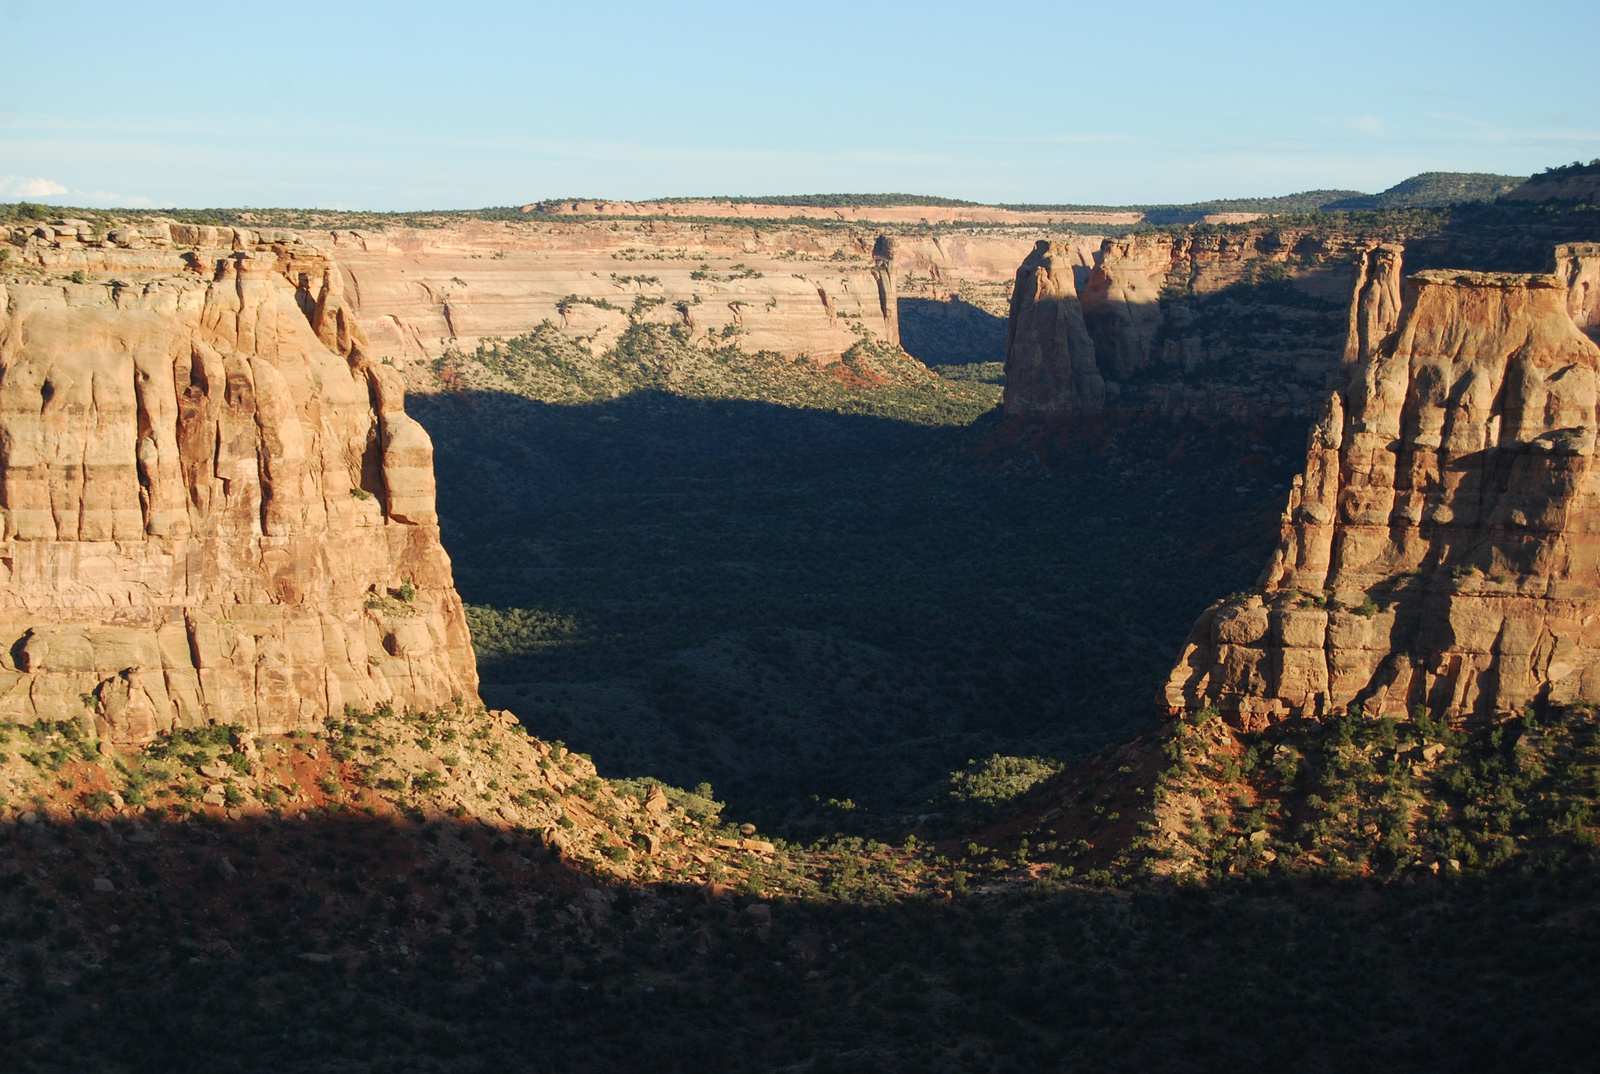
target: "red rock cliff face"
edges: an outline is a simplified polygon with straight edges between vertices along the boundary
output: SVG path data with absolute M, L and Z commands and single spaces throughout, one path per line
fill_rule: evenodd
M 1592 243 L 1558 245 L 1554 254 L 1555 273 L 1568 289 L 1568 312 L 1580 329 L 1600 343 L 1600 244 Z
M 74 284 L 16 275 L 0 288 L 0 683 L 0 719 L 84 719 L 115 742 L 137 743 L 177 724 L 238 723 L 262 732 L 316 724 L 348 704 L 426 707 L 476 699 L 476 673 L 463 612 L 437 532 L 431 442 L 405 411 L 398 374 L 363 357 L 360 332 L 345 308 L 338 265 L 297 239 L 239 244 L 232 232 L 179 259 L 168 244 L 107 243 L 115 281 Z
M 1280 549 L 1254 595 L 1217 604 L 1200 618 L 1164 693 L 1174 711 L 1215 704 L 1250 727 L 1292 715 L 1317 716 L 1359 704 L 1369 713 L 1400 713 L 1419 703 L 1451 717 L 1483 718 L 1539 700 L 1600 699 L 1600 476 L 1595 465 L 1599 348 L 1578 329 L 1569 311 L 1569 280 L 1562 276 L 1424 271 L 1403 280 L 1400 248 L 1379 246 L 1360 259 L 1343 362 L 1310 438 L 1306 470 L 1290 492 Z
M 1018 270 L 1010 308 L 1005 371 L 1004 407 L 1007 414 L 1026 413 L 1049 414 L 1098 411 L 1104 407 L 1105 386 L 1096 364 L 1094 344 L 1087 331 L 1074 279 L 1072 251 L 1065 245 L 1041 240 Z
M 1084 317 L 1094 339 L 1097 359 L 1110 375 L 1122 379 L 1150 367 L 1153 353 L 1158 357 L 1156 335 L 1163 321 L 1160 300 L 1161 290 L 1174 266 L 1172 243 L 1131 240 L 1105 240 L 1083 292 Z
M 1314 406 L 1327 372 L 1339 362 L 1343 322 L 1340 311 L 1348 286 L 1349 266 L 1364 244 L 1347 236 L 1288 228 L 1102 240 L 1080 290 L 1073 295 L 1091 343 L 1089 349 L 1069 335 L 1039 334 L 1013 319 L 1011 334 L 1022 349 L 1008 353 L 1006 413 L 1044 415 L 1097 409 L 1076 394 L 1063 409 L 1057 384 L 1092 376 L 1102 378 L 1101 407 L 1116 411 L 1248 421 L 1307 413 Z M 1020 269 L 1014 309 L 1031 318 L 1037 252 Z M 1254 288 L 1262 280 L 1283 281 L 1289 291 Z M 1068 246 L 1055 243 L 1053 259 L 1059 262 Z

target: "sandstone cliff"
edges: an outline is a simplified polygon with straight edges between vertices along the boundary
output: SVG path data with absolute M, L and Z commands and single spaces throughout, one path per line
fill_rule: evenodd
M 1554 255 L 1554 271 L 1568 291 L 1568 312 L 1578 327 L 1600 343 L 1600 243 L 1576 243 L 1557 246 Z
M 1103 407 L 1122 412 L 1248 421 L 1307 413 L 1327 373 L 1339 361 L 1343 302 L 1350 264 L 1362 246 L 1360 238 L 1297 227 L 1103 239 L 1080 286 L 1082 318 L 1092 343 L 1092 354 L 1082 350 L 1018 354 L 1019 365 L 1084 367 L 1088 362 L 1104 381 Z M 1031 385 L 1045 383 L 1034 373 L 1007 394 L 1006 413 L 1047 415 L 1060 409 L 1049 395 L 1034 396 Z
M 98 231 L 87 222 L 71 221 L 14 229 L 8 238 L 22 259 L 55 274 L 116 272 L 125 266 L 182 269 L 186 253 L 226 245 L 322 249 L 340 265 L 337 301 L 350 330 L 365 331 L 367 356 L 405 366 L 428 362 L 450 348 L 472 349 L 481 340 L 518 336 L 549 320 L 569 335 L 605 346 L 618 337 L 632 319 L 690 326 L 699 340 L 738 339 L 750 351 L 768 350 L 829 365 L 865 335 L 888 343 L 897 340 L 896 266 L 876 254 L 878 232 L 794 227 L 773 229 L 651 221 L 592 222 L 538 220 L 521 223 L 469 220 L 438 227 L 397 227 L 380 230 L 204 227 L 163 222 Z
M 1400 246 L 1367 250 L 1358 265 L 1344 355 L 1309 442 L 1306 471 L 1290 492 L 1280 549 L 1256 593 L 1220 603 L 1201 616 L 1165 691 L 1166 704 L 1176 711 L 1214 703 L 1249 728 L 1291 715 L 1317 716 L 1359 704 L 1370 714 L 1404 712 L 1417 703 L 1452 717 L 1486 717 L 1544 699 L 1565 702 L 1600 698 L 1600 562 L 1591 528 L 1600 348 L 1578 330 L 1569 311 L 1570 278 L 1556 275 L 1423 271 L 1403 279 Z
M 1076 290 L 1071 253 L 1064 245 L 1042 239 L 1017 271 L 1008 326 L 1004 405 L 1007 413 L 1067 413 L 1099 411 L 1105 404 L 1105 384 L 1095 362 L 1095 349 L 1084 322 L 1083 309 Z
M 164 225 L 105 236 L 23 235 L 21 246 L 79 259 L 78 282 L 63 282 L 29 264 L 10 272 L 0 295 L 0 637 L 0 719 L 89 720 L 114 743 L 137 743 L 176 725 L 222 722 L 273 732 L 319 723 L 348 704 L 423 708 L 476 699 L 476 674 L 462 609 L 437 533 L 430 438 L 405 412 L 399 374 L 368 359 L 335 262 L 295 236 Z
M 352 301 L 371 339 L 373 354 L 406 362 L 432 358 L 451 347 L 471 350 L 480 340 L 518 336 L 549 320 L 568 334 L 604 346 L 614 341 L 633 319 L 688 326 L 699 340 L 721 341 L 737 336 L 748 351 L 768 350 L 829 365 L 865 335 L 891 343 L 898 341 L 893 263 L 874 256 L 875 233 L 839 234 L 793 228 L 776 231 L 656 222 L 608 224 L 544 221 L 516 225 L 476 221 L 445 228 L 407 228 L 378 232 L 334 231 L 328 240 L 353 282 Z
M 1097 357 L 1107 372 L 1122 379 L 1150 366 L 1157 333 L 1163 319 L 1160 304 L 1161 289 L 1173 267 L 1172 245 L 1131 240 L 1106 240 L 1097 257 L 1083 293 L 1084 318 L 1094 339 Z
M 744 351 L 808 359 L 813 369 L 827 369 L 859 343 L 898 343 L 902 296 L 914 299 L 911 316 L 952 329 L 955 345 L 926 356 L 958 363 L 1000 359 L 990 339 L 1003 346 L 1003 324 L 970 329 L 965 320 L 980 311 L 1004 313 L 1017 265 L 1033 247 L 1041 228 L 945 230 L 812 224 L 799 220 L 706 221 L 658 219 L 591 220 L 534 212 L 524 220 L 441 219 L 438 224 L 353 228 L 333 218 L 323 227 L 197 227 L 164 220 L 109 227 L 72 219 L 11 230 L 12 256 L 56 274 L 112 272 L 156 260 L 178 272 L 186 252 L 227 242 L 317 245 L 339 261 L 339 300 L 350 330 L 365 331 L 368 357 L 394 362 L 414 389 L 437 389 L 434 367 L 441 354 L 530 333 L 547 320 L 568 338 L 602 353 L 635 321 L 689 328 L 695 342 L 717 348 L 735 340 Z M 1059 243 L 1070 250 L 1080 286 L 1087 278 L 1099 237 L 1068 237 Z M 897 373 L 914 377 L 927 373 L 906 362 Z

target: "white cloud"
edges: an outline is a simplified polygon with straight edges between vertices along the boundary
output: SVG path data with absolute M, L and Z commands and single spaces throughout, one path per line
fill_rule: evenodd
M 0 175 L 0 194 L 18 197 L 49 197 L 68 193 L 68 188 L 47 178 Z

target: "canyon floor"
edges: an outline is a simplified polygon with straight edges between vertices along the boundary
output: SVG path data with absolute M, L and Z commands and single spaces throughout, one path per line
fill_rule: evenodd
M 1594 990 L 1594 725 L 1582 711 L 1473 738 L 1377 720 L 1240 737 L 1213 721 L 1157 722 L 1152 697 L 1195 611 L 1259 570 L 1303 424 L 1250 428 L 1022 425 L 986 415 L 989 367 L 943 369 L 945 419 L 907 414 L 899 388 L 848 385 L 848 404 L 796 404 L 651 391 L 568 405 L 470 389 L 413 401 L 436 438 L 444 521 L 495 712 L 351 713 L 316 735 L 247 736 L 227 727 L 180 733 L 137 755 L 101 751 L 68 726 L 11 733 L 2 790 L 28 813 L 0 837 L 0 930 L 9 953 L 3 1037 L 10 1069 L 404 1071 L 702 1069 L 811 1071 L 1262 1068 L 1581 1069 Z
M 849 801 L 853 818 L 922 812 L 952 769 L 995 752 L 1077 755 L 1152 724 L 1152 699 L 1189 624 L 1213 598 L 1251 583 L 1275 537 L 1276 515 L 1304 434 L 1302 419 L 1228 428 L 1147 423 L 1101 431 L 1009 423 L 987 412 L 999 395 L 985 364 L 972 362 L 909 385 L 831 382 L 810 406 L 777 403 L 764 392 L 710 399 L 657 389 L 581 404 L 550 404 L 502 390 L 412 396 L 411 409 L 434 435 L 443 531 L 474 626 L 485 698 L 518 712 L 534 734 L 581 744 L 609 774 L 650 773 L 687 787 L 702 782 L 765 823 L 817 828 L 842 823 L 825 803 Z

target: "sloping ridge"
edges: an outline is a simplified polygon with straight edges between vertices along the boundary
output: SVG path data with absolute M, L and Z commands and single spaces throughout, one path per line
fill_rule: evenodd
M 1290 716 L 1320 716 L 1361 705 L 1368 714 L 1403 713 L 1418 703 L 1441 715 L 1484 718 L 1538 701 L 1570 702 L 1600 698 L 1600 542 L 1595 541 L 1596 405 L 1600 349 L 1573 323 L 1571 283 L 1586 276 L 1589 257 L 1583 248 L 1561 248 L 1562 275 L 1427 271 L 1404 277 L 1401 247 L 1380 245 L 1367 251 L 1357 268 L 1345 354 L 1309 439 L 1306 473 L 1295 480 L 1283 518 L 1281 546 L 1255 592 L 1215 604 L 1200 617 L 1162 698 L 1174 712 L 1216 705 L 1247 729 Z

